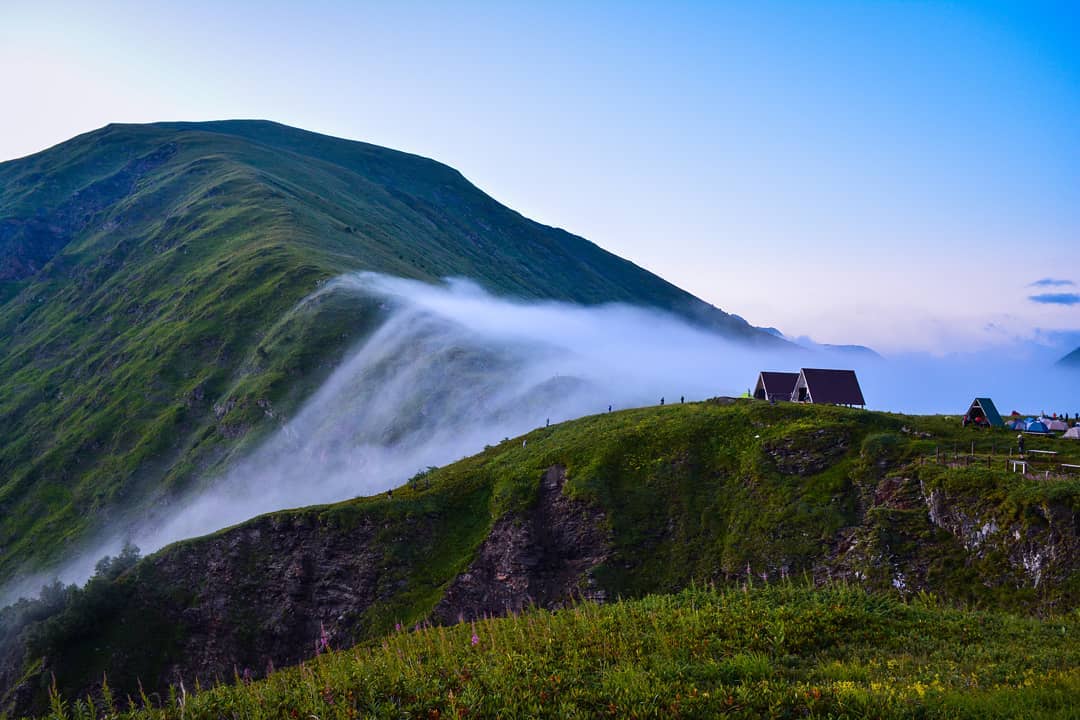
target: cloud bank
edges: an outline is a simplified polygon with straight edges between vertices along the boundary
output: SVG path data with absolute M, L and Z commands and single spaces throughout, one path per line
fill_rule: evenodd
M 1076 293 L 1042 293 L 1044 294 L 1031 295 L 1028 299 L 1034 302 L 1042 304 L 1047 304 L 1064 305 L 1068 306 L 1080 304 L 1080 294 Z
M 766 354 L 736 344 L 667 313 L 623 305 L 585 307 L 557 302 L 519 302 L 491 296 L 469 281 L 452 280 L 441 286 L 371 274 L 342 276 L 316 292 L 379 299 L 388 317 L 376 331 L 354 349 L 317 392 L 262 445 L 198 495 L 156 510 L 147 521 L 116 528 L 47 576 L 32 577 L 8 588 L 7 599 L 15 592 L 31 593 L 55 575 L 66 582 L 84 581 L 101 555 L 116 553 L 124 540 L 132 540 L 147 553 L 177 540 L 211 532 L 266 512 L 378 493 L 399 485 L 424 467 L 449 463 L 546 423 L 631 407 L 725 395 L 738 396 L 753 387 L 759 370 L 796 370 L 801 367 L 840 367 L 857 369 L 870 408 L 915 413 L 961 413 L 974 396 L 993 396 L 1002 410 L 1080 412 L 1080 383 L 1074 375 L 1048 368 L 1058 350 L 958 354 L 942 357 L 914 354 L 883 359 L 865 352 L 796 348 Z
M 1051 278 L 1047 277 L 1035 281 L 1029 284 L 1029 287 L 1045 287 L 1068 286 L 1074 286 L 1075 284 L 1072 280 Z

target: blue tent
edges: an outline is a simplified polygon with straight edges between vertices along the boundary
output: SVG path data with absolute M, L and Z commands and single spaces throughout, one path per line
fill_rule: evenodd
M 1029 432 L 1045 433 L 1048 432 L 1047 426 L 1041 422 L 1036 420 L 1034 420 L 1027 424 L 1026 430 Z
M 1023 420 L 1018 419 L 1008 424 L 1008 426 L 1010 429 L 1023 431 L 1027 429 L 1027 423 Z

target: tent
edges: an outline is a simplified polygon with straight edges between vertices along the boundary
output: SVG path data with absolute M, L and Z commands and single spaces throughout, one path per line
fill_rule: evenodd
M 1069 429 L 1067 423 L 1060 420 L 1052 420 L 1047 424 L 1048 430 L 1055 432 L 1060 432 L 1065 431 Z
M 1027 424 L 1023 419 L 1019 419 L 1010 423 L 1008 426 L 1010 429 L 1022 431 L 1027 429 Z
M 1015 410 L 1014 410 L 1010 413 L 1010 417 L 1018 418 L 1020 417 L 1020 413 L 1019 413 Z
M 965 416 L 968 423 L 1001 428 L 1005 426 L 1004 422 L 991 399 L 987 398 L 975 398 L 972 402 Z
M 1070 428 L 1062 437 L 1067 438 L 1073 439 L 1080 440 L 1080 425 Z
M 1034 433 L 1044 433 L 1048 432 L 1047 426 L 1041 422 L 1037 420 L 1033 420 L 1027 424 L 1026 431 Z

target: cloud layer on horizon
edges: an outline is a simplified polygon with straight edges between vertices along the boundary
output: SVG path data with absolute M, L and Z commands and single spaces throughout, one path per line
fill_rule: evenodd
M 1075 282 L 1071 280 L 1046 277 L 1030 283 L 1028 287 L 1046 287 L 1069 286 L 1074 286 Z
M 1076 293 L 1041 293 L 1043 294 L 1032 295 L 1027 298 L 1031 301 L 1042 304 L 1047 304 L 1064 305 L 1068 306 L 1080 304 L 1080 294 Z

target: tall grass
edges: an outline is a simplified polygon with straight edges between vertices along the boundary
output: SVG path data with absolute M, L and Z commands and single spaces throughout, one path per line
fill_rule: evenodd
M 111 697 L 68 701 L 54 694 L 50 717 L 59 720 L 97 720 L 101 718 L 255 718 L 636 717 L 857 717 L 892 718 L 1076 717 L 1080 706 L 1080 616 L 1076 613 L 1048 620 L 943 608 L 928 595 L 910 604 L 843 586 L 815 591 L 785 583 L 758 589 L 696 589 L 606 605 L 582 604 L 554 613 L 539 611 L 455 626 L 400 629 L 381 641 L 342 651 L 330 651 L 305 664 L 250 682 L 239 670 L 233 683 L 195 692 L 178 686 L 165 698 L 143 696 L 133 700 L 140 709 L 121 710 Z

